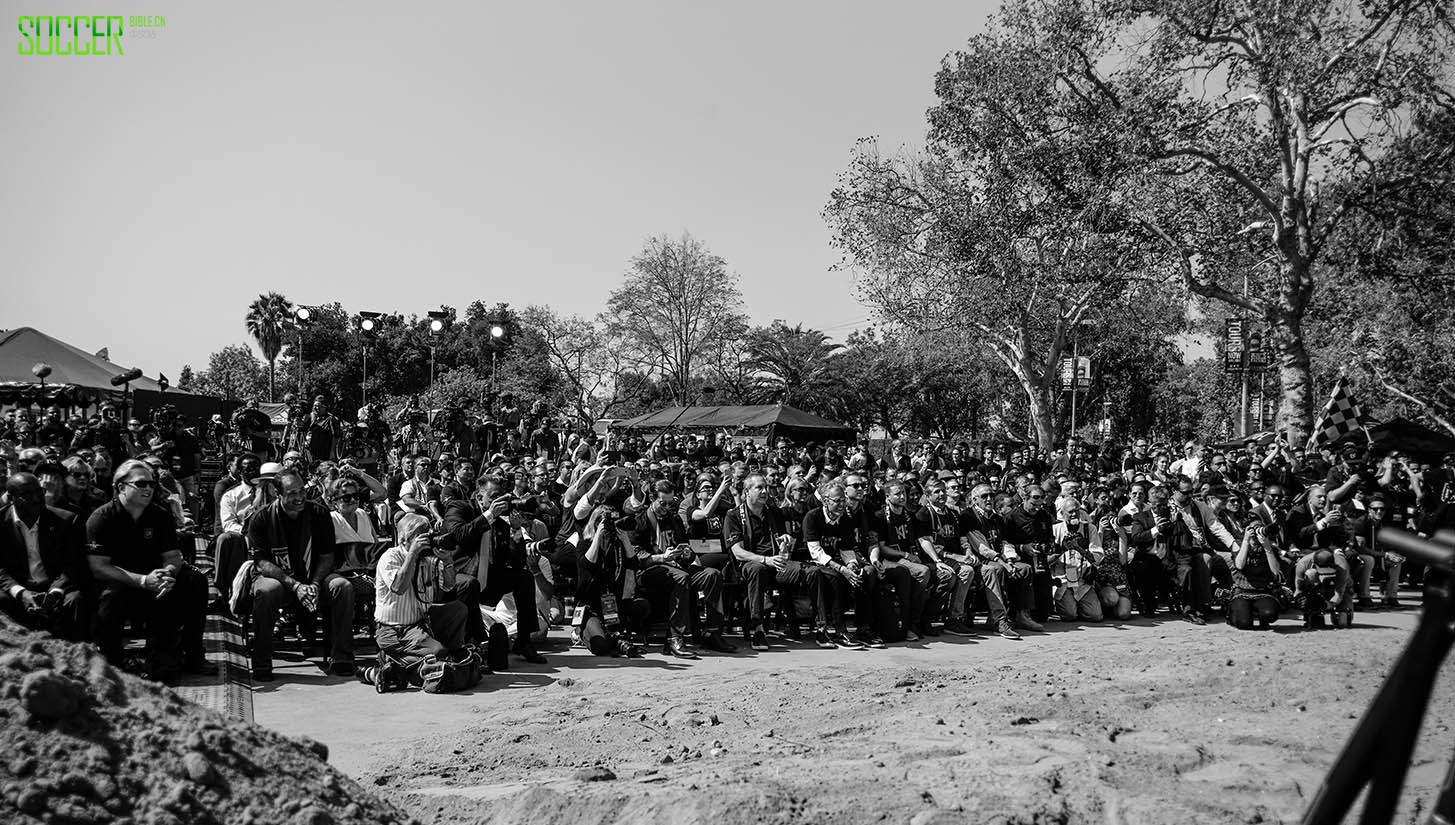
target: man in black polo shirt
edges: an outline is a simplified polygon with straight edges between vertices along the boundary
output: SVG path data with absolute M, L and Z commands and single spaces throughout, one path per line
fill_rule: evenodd
M 1049 572 L 1046 560 L 1046 552 L 1052 540 L 1052 519 L 1046 504 L 1046 494 L 1039 486 L 1027 485 L 1021 492 L 1021 506 L 1011 508 L 1004 516 L 1002 526 L 1003 553 L 1008 558 L 1018 558 L 1021 562 L 1030 566 L 1035 604 L 1021 603 L 1016 605 L 1014 627 L 1037 632 L 1045 630 L 1030 614 L 1033 609 L 1049 611 L 1050 599 Z
M 790 595 L 806 588 L 821 623 L 828 620 L 823 578 L 818 570 L 801 559 L 790 558 L 796 542 L 783 523 L 782 513 L 768 499 L 766 478 L 760 474 L 753 474 L 744 479 L 743 501 L 727 511 L 722 527 L 722 540 L 732 554 L 746 588 L 749 615 L 745 627 L 745 634 L 752 650 L 765 652 L 769 647 L 764 627 L 764 595 L 768 584 L 776 583 Z
M 869 561 L 860 542 L 862 533 L 847 515 L 846 492 L 842 482 L 832 481 L 819 489 L 820 506 L 804 516 L 803 535 L 812 559 L 828 578 L 827 593 L 836 594 L 831 614 L 832 626 L 819 625 L 815 630 L 814 639 L 820 648 L 844 647 L 850 649 L 882 648 L 885 644 L 874 633 L 872 627 L 872 610 L 880 579 L 878 571 Z M 858 632 L 853 636 L 848 635 L 845 615 L 851 601 L 854 606 Z
M 202 637 L 207 595 L 205 578 L 184 563 L 178 548 L 175 521 L 170 511 L 153 502 L 158 490 L 153 470 L 143 461 L 129 460 L 114 472 L 114 498 L 96 509 L 86 527 L 90 570 L 99 590 L 93 636 L 105 656 L 116 665 L 122 663 L 123 631 L 132 618 L 141 616 L 147 628 L 146 671 L 149 678 L 165 681 L 175 680 L 180 670 L 204 674 L 214 669 L 204 658 Z

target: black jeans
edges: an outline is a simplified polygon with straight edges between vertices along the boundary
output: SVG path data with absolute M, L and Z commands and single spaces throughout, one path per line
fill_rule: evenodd
M 178 667 L 179 659 L 198 658 L 204 656 L 203 633 L 207 602 L 207 585 L 204 577 L 192 567 L 183 567 L 177 574 L 173 588 L 163 596 L 139 588 L 112 583 L 105 584 L 99 591 L 92 635 L 103 654 L 115 665 L 121 662 L 124 645 L 124 632 L 132 618 L 142 618 L 146 628 L 146 655 L 150 666 L 168 669 Z
M 517 611 L 517 639 L 528 643 L 530 636 L 539 630 L 534 578 L 527 569 L 492 564 L 487 579 L 487 583 L 480 593 L 479 602 L 475 611 L 477 618 L 479 604 L 495 606 L 506 593 L 513 593 Z
M 709 567 L 695 567 L 690 570 L 675 565 L 655 564 L 644 568 L 637 577 L 638 593 L 651 596 L 666 596 L 669 608 L 669 626 L 673 636 L 684 637 L 692 631 L 695 623 L 694 596 L 698 590 L 703 592 L 707 608 L 706 632 L 719 632 L 723 625 L 723 605 L 722 601 L 723 577 L 719 570 Z
M 873 605 L 880 583 L 879 571 L 871 565 L 860 569 L 860 582 L 856 588 L 844 574 L 834 569 L 819 567 L 827 581 L 826 589 L 832 597 L 833 605 L 831 625 L 838 628 L 846 627 L 845 613 L 851 603 L 855 613 L 855 626 L 860 632 L 871 633 L 873 626 Z
M 737 565 L 745 586 L 748 610 L 748 617 L 745 627 L 747 633 L 762 629 L 765 591 L 770 583 L 776 583 L 791 599 L 800 591 L 807 592 L 818 615 L 827 615 L 828 606 L 823 586 L 823 579 L 816 566 L 786 559 L 781 570 L 775 570 L 759 562 L 742 562 Z

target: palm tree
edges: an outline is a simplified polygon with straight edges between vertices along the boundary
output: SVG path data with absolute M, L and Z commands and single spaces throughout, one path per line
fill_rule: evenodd
M 275 401 L 275 363 L 281 352 L 285 332 L 292 328 L 293 306 L 281 293 L 269 292 L 258 297 L 249 307 L 245 320 L 247 330 L 257 343 L 268 365 L 269 403 Z
M 748 337 L 746 367 L 754 376 L 758 398 L 793 406 L 814 405 L 831 358 L 843 346 L 829 341 L 828 336 L 816 329 L 806 329 L 800 324 L 790 327 L 776 320 L 771 326 L 754 330 Z

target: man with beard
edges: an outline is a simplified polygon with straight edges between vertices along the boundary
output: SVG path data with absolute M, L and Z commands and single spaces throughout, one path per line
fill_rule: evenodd
M 633 541 L 638 569 L 637 586 L 647 596 L 667 596 L 670 634 L 663 650 L 664 655 L 690 659 L 698 658 L 688 645 L 687 639 L 694 623 L 693 594 L 701 590 L 707 603 L 707 624 L 705 632 L 699 635 L 705 648 L 724 653 L 736 652 L 736 648 L 720 636 L 724 621 L 722 599 L 723 579 L 720 570 L 695 564 L 694 552 L 686 544 L 686 530 L 675 510 L 675 489 L 669 481 L 659 481 L 654 485 L 655 499 L 638 517 Z
M 1003 555 L 1000 550 L 1001 518 L 994 510 L 992 488 L 986 484 L 978 484 L 970 491 L 970 506 L 961 511 L 958 529 L 967 552 L 967 562 L 978 567 L 978 578 L 985 592 L 991 623 L 1001 637 L 1014 640 L 1022 638 L 1012 625 L 1008 606 L 1012 596 L 1022 604 L 1027 604 L 1033 598 L 1030 588 L 1030 566 L 1011 555 Z M 1008 595 L 1007 586 L 1013 591 Z
M 1052 539 L 1052 520 L 1046 505 L 1046 492 L 1032 485 L 1022 490 L 1021 505 L 1008 510 L 1002 521 L 1002 553 L 1004 558 L 1017 560 L 1028 568 L 1025 572 L 1030 584 L 1023 592 L 1024 599 L 1017 603 L 1013 624 L 1015 628 L 1037 632 L 1043 632 L 1045 627 L 1034 619 L 1031 612 L 1037 603 L 1043 604 L 1049 611 L 1050 599 L 1046 554 Z M 1035 578 L 1039 572 L 1048 577 L 1042 592 L 1038 592 Z
M 269 681 L 273 678 L 272 663 L 273 633 L 281 610 L 287 606 L 304 615 L 319 614 L 324 620 L 325 669 L 334 675 L 349 676 L 354 673 L 353 639 L 354 591 L 352 584 L 336 572 L 335 529 L 329 509 L 305 497 L 306 480 L 297 471 L 281 470 L 273 479 L 259 482 L 274 485 L 277 498 L 258 509 L 247 520 L 246 531 L 253 554 L 252 609 L 253 631 L 252 671 L 254 680 Z
M 1361 557 L 1357 606 L 1361 609 L 1373 609 L 1374 603 L 1370 597 L 1370 585 L 1375 562 L 1382 561 L 1387 574 L 1383 604 L 1388 607 L 1401 607 L 1398 598 L 1398 584 L 1402 571 L 1404 558 L 1394 551 L 1386 549 L 1380 541 L 1380 533 L 1385 525 L 1391 508 L 1382 494 L 1376 493 L 1369 499 L 1365 515 L 1355 518 L 1349 526 L 1349 533 L 1354 542 Z
M 790 557 L 795 545 L 794 536 L 786 531 L 781 512 L 769 502 L 766 478 L 760 474 L 751 474 L 744 480 L 743 500 L 726 514 L 723 529 L 723 541 L 730 549 L 746 588 L 748 615 L 745 631 L 752 649 L 761 652 L 769 649 L 763 625 L 765 591 L 770 581 L 785 589 L 790 599 L 801 590 L 809 595 L 820 626 L 828 624 L 830 606 L 824 573 L 817 566 Z
M 65 510 L 46 506 L 40 482 L 33 474 L 21 472 L 11 475 L 6 482 L 8 505 L 0 509 L 0 611 L 27 628 L 53 631 L 59 637 L 73 641 L 83 641 L 85 612 L 78 565 L 84 554 L 82 532 L 75 515 Z

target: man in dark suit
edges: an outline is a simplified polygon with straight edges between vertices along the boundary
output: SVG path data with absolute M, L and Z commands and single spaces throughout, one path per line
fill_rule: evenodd
M 506 593 L 513 593 L 517 611 L 517 636 L 512 651 L 532 664 L 545 664 L 546 660 L 535 648 L 530 636 L 539 629 L 534 579 L 527 567 L 528 539 L 512 528 L 508 516 L 517 503 L 499 478 L 487 477 L 480 480 L 472 498 L 452 500 L 446 503 L 443 518 L 444 542 L 453 549 L 458 583 L 455 596 L 471 610 L 467 634 L 475 642 L 484 632 L 479 605 L 496 605 Z M 504 657 L 496 659 L 493 667 L 505 661 Z M 536 542 L 535 553 L 541 549 Z
M 0 610 L 26 627 L 51 631 L 64 639 L 84 641 L 86 628 L 83 594 L 80 586 L 79 565 L 84 557 L 82 530 L 71 512 L 44 505 L 44 492 L 37 477 L 31 473 L 21 472 L 7 477 L 6 490 L 10 504 L 0 509 Z

